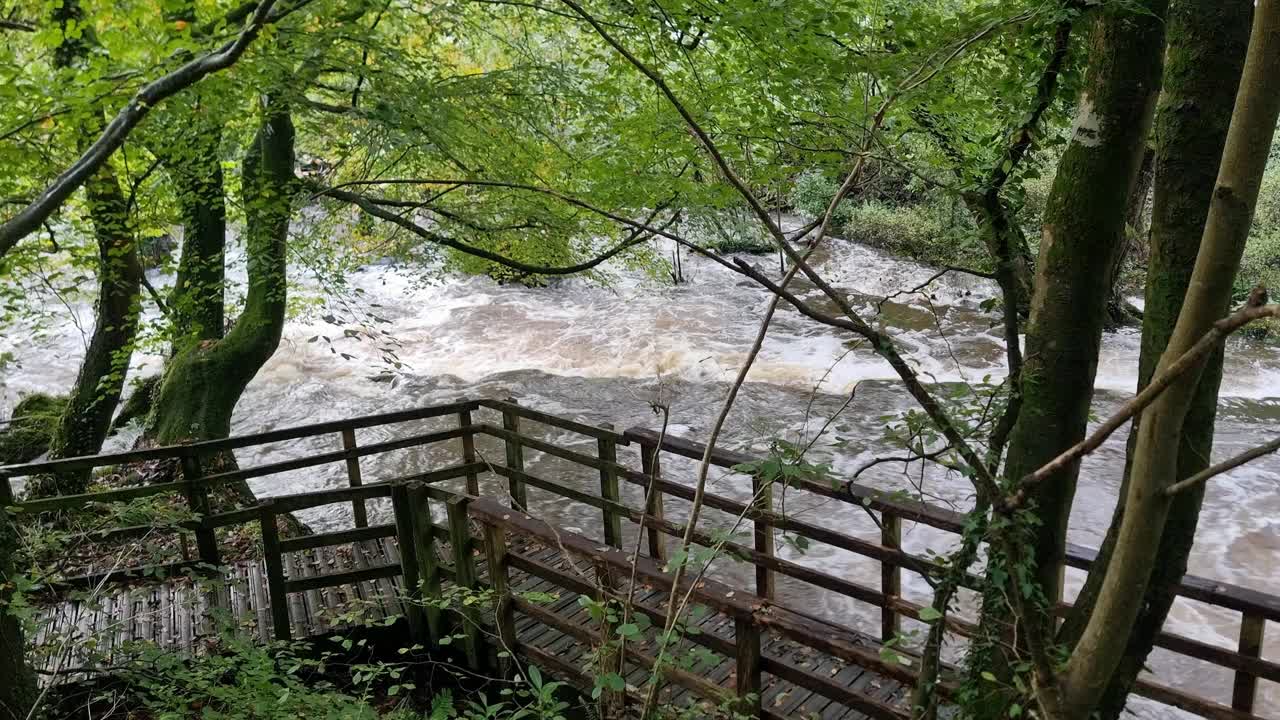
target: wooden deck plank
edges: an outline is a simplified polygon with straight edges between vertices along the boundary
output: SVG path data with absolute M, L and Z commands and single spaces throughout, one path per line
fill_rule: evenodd
M 232 563 L 223 581 L 205 584 L 213 592 L 203 592 L 187 580 L 171 579 L 162 585 L 107 594 L 100 608 L 65 603 L 52 610 L 52 620 L 40 634 L 53 636 L 54 627 L 84 637 L 104 634 L 105 655 L 127 640 L 146 638 L 185 653 L 194 651 L 202 632 L 201 596 L 215 595 L 240 628 L 262 639 L 272 638 L 269 599 L 262 561 Z M 293 637 L 301 639 L 331 632 L 336 618 L 358 602 L 372 621 L 402 613 L 397 595 L 403 579 L 396 577 L 289 594 L 288 600 Z M 899 685 L 766 632 L 762 640 L 763 652 L 846 688 L 857 689 L 884 701 L 894 701 L 903 691 Z M 381 538 L 341 547 L 329 546 L 289 554 L 283 562 L 287 578 L 299 579 L 400 562 L 398 548 L 393 538 Z M 763 676 L 763 706 L 780 717 L 817 717 L 823 720 L 860 720 L 863 716 L 827 698 L 767 673 Z M 517 611 L 516 632 L 521 642 L 552 654 L 572 666 L 582 666 L 592 649 L 588 644 Z M 578 593 L 536 575 L 513 568 L 511 586 L 519 593 L 545 593 L 558 596 L 543 607 L 574 625 L 597 633 L 598 625 L 578 602 Z M 595 579 L 591 563 L 568 555 L 560 547 L 510 538 L 512 551 L 593 585 Z M 724 613 L 706 612 L 690 622 L 703 635 L 733 643 L 734 621 Z M 733 657 L 718 654 L 714 665 L 694 668 L 695 674 L 721 687 L 732 688 L 736 664 Z M 660 696 L 662 703 L 675 706 L 701 702 L 701 697 L 675 683 L 667 682 Z M 661 612 L 669 593 L 642 583 L 635 591 L 633 600 Z M 630 685 L 643 686 L 650 672 L 632 657 L 622 673 Z M 652 655 L 654 631 L 642 640 L 631 641 L 628 647 Z M 702 644 L 687 636 L 671 651 L 677 658 Z M 46 660 L 51 665 L 68 662 L 66 652 Z M 474 559 L 481 574 L 488 571 L 479 555 Z
M 386 615 L 380 592 L 378 592 L 375 582 L 360 582 L 356 587 L 357 595 L 365 608 L 365 615 L 372 622 L 380 622 Z M 352 543 L 352 556 L 356 569 L 361 570 L 371 567 L 368 557 L 368 549 L 363 542 Z

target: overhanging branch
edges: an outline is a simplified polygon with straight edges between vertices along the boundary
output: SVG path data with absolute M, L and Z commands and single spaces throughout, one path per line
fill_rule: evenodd
M 199 57 L 143 87 L 104 129 L 95 142 L 66 170 L 62 173 L 31 203 L 0 226 L 0 257 L 9 251 L 19 240 L 34 231 L 122 145 L 129 134 L 147 115 L 155 105 L 198 82 L 206 76 L 231 66 L 236 62 L 270 19 L 275 0 L 264 0 L 257 7 L 250 21 L 235 39 L 226 43 L 218 50 Z

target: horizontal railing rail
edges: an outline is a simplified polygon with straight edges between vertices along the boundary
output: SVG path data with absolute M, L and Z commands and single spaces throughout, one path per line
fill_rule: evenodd
M 272 431 L 190 443 L 114 453 L 0 466 L 0 478 L 25 476 L 44 473 L 92 469 L 99 467 L 213 454 L 225 451 L 352 430 L 444 416 L 473 410 L 479 406 L 477 402 L 468 400 L 459 402 L 305 425 Z

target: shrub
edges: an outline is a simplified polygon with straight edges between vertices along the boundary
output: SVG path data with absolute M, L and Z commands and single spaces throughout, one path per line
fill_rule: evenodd
M 822 216 L 826 211 L 831 199 L 839 188 L 837 182 L 829 178 L 821 170 L 809 170 L 800 174 L 795 180 L 788 200 L 794 211 L 816 218 Z M 834 227 L 843 227 L 853 215 L 853 203 L 846 201 L 838 207 L 833 218 Z
M 987 254 L 966 211 L 950 203 L 935 202 L 915 205 L 890 206 L 876 201 L 851 206 L 849 219 L 843 227 L 844 235 L 851 240 L 923 262 L 938 265 L 963 265 L 981 269 L 988 264 Z
M 1240 270 L 1237 276 L 1235 291 L 1238 296 L 1243 297 L 1256 285 L 1261 283 L 1271 291 L 1273 297 L 1280 297 L 1280 162 L 1274 162 L 1264 176 L 1251 233 L 1245 249 Z

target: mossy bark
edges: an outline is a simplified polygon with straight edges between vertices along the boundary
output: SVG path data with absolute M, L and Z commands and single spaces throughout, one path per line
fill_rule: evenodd
M 1142 159 L 1159 88 L 1167 0 L 1144 0 L 1139 8 L 1108 4 L 1094 22 L 1089 42 L 1089 64 L 1077 110 L 1076 127 L 1058 167 L 1046 209 L 1026 336 L 1025 359 L 1020 382 L 1022 407 L 1010 437 L 1004 476 L 1014 483 L 1083 438 L 1088 420 L 1107 303 L 1118 255 L 1124 239 L 1126 212 Z M 1040 617 L 1020 617 L 1016 637 L 1025 638 L 1027 632 L 1044 632 L 1049 625 L 1044 608 L 1058 599 L 1067 528 L 1079 466 L 1074 464 L 1038 485 L 1030 500 L 1041 522 L 1030 530 L 1028 581 L 1042 600 Z M 1011 657 L 1003 657 L 1004 638 L 1014 637 L 1007 594 L 1025 592 L 1017 572 L 1010 572 L 1005 583 L 991 583 L 984 595 L 982 623 L 989 651 L 971 654 L 972 672 L 1007 671 Z M 983 711 L 1001 717 L 1007 710 L 1003 699 L 995 698 Z
M 1221 158 L 1249 36 L 1253 0 L 1172 0 L 1170 11 L 1164 87 L 1156 118 L 1156 160 L 1148 268 L 1138 384 L 1139 391 L 1148 384 L 1173 331 L 1193 271 Z M 1118 718 L 1168 613 L 1194 540 L 1204 490 L 1200 487 L 1173 500 L 1159 550 L 1160 562 L 1154 569 L 1123 658 L 1097 710 L 1103 720 Z M 1185 419 L 1178 451 L 1176 479 L 1185 479 L 1208 466 L 1212 448 L 1218 389 L 1222 372 L 1221 350 L 1207 364 Z M 1096 564 L 1058 637 L 1066 646 L 1074 646 L 1096 601 L 1101 581 L 1113 553 L 1125 506 L 1123 500 L 1128 488 L 1128 467 L 1114 515 Z M 1129 449 L 1131 454 L 1138 434 L 1131 431 Z
M 0 481 L 0 718 L 26 718 L 37 701 L 38 691 L 35 673 L 25 662 L 25 640 L 20 620 L 9 612 L 9 597 L 13 587 L 20 544 L 16 529 L 8 512 L 4 509 L 13 503 L 7 481 Z
M 192 118 L 197 128 L 181 151 L 168 147 L 164 155 L 175 190 L 184 225 L 183 241 L 177 274 L 169 302 L 175 351 L 203 341 L 221 338 L 225 330 L 224 308 L 226 219 L 223 172 L 219 154 L 222 131 L 221 124 L 201 116 L 206 110 L 196 108 L 183 116 Z
M 247 150 L 243 163 L 243 199 L 245 208 L 248 263 L 248 291 L 244 310 L 225 337 L 200 340 L 178 350 L 167 366 L 149 423 L 149 438 L 160 444 L 224 437 L 230 433 L 231 413 L 247 385 L 276 350 L 283 330 L 286 302 L 286 244 L 294 179 L 294 130 L 288 111 L 270 104 L 261 126 Z
M 1058 167 L 1047 206 L 1028 323 L 1022 384 L 1023 407 L 1010 439 L 1005 477 L 1020 479 L 1083 438 L 1088 417 L 1109 290 L 1124 232 L 1127 204 L 1138 173 L 1159 86 L 1166 0 L 1145 0 L 1141 12 L 1110 6 L 1096 22 L 1090 41 L 1090 64 L 1080 100 L 1075 133 Z M 1064 555 L 1066 522 L 1069 516 L 1078 468 L 1076 464 L 1042 483 L 1033 499 L 1043 523 L 1036 537 L 1035 556 L 1040 587 L 1050 600 L 1058 596 L 1058 571 Z
M 1165 562 L 1160 552 L 1175 500 L 1164 492 L 1178 474 L 1184 423 L 1200 395 L 1204 360 L 1168 387 L 1143 413 L 1142 422 L 1137 426 L 1124 511 L 1097 599 L 1064 672 L 1067 707 L 1083 714 L 1100 703 L 1126 653 L 1132 630 L 1143 610 L 1137 598 L 1146 596 L 1155 567 Z M 1166 348 L 1155 369 L 1158 374 L 1194 345 L 1228 309 L 1280 110 L 1280 0 L 1261 0 L 1256 4 L 1248 51 L 1193 273 Z

